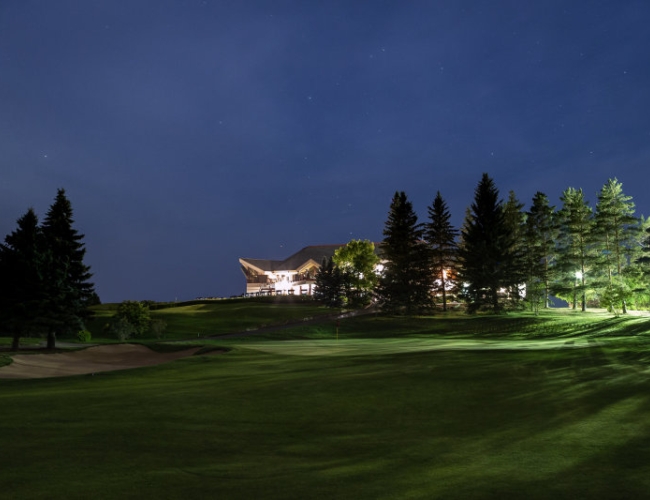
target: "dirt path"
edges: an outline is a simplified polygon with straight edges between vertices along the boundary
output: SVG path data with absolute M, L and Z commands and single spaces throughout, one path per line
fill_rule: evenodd
M 135 344 L 116 344 L 118 345 L 98 346 L 76 351 L 50 354 L 21 354 L 13 356 L 13 363 L 0 369 L 0 379 L 18 379 L 55 377 L 111 371 L 157 365 L 192 355 L 198 351 L 199 347 L 168 353 L 158 353 L 144 346 Z

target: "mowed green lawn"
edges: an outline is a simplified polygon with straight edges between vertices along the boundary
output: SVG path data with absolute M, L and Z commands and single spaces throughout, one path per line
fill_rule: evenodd
M 302 297 L 268 297 L 270 298 L 191 301 L 189 303 L 167 304 L 162 308 L 151 310 L 151 317 L 166 322 L 163 338 L 196 338 L 257 329 L 261 327 L 282 325 L 291 322 L 298 322 L 311 318 L 330 315 L 332 311 Z M 87 327 L 92 333 L 93 339 L 102 339 L 111 338 L 107 330 L 110 319 L 116 312 L 118 304 L 106 304 L 92 308 L 96 315 L 87 322 Z
M 520 347 L 521 339 L 475 350 L 466 339 L 446 340 L 449 349 L 434 348 L 446 339 L 360 339 L 289 342 L 232 339 L 230 353 L 198 356 L 151 368 L 78 377 L 24 381 L 0 381 L 0 487 L 3 498 L 302 498 L 354 499 L 507 498 L 642 498 L 650 495 L 650 346 L 642 334 L 632 337 L 566 344 L 566 339 L 534 349 Z

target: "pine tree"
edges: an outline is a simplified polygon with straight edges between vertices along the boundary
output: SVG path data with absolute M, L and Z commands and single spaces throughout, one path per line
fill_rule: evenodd
M 343 305 L 344 287 L 343 278 L 339 269 L 335 266 L 332 258 L 324 259 L 315 277 L 315 283 L 314 298 L 328 307 L 335 308 L 341 308 Z
M 631 264 L 625 269 L 626 279 L 632 282 L 635 302 L 637 308 L 650 308 L 650 219 L 646 218 L 642 216 L 639 221 L 639 230 L 637 235 L 635 244 L 637 251 L 632 260 Z
M 44 266 L 47 260 L 47 254 L 48 250 L 43 241 L 42 235 L 35 212 L 30 208 L 17 222 L 17 229 L 5 237 L 5 244 L 0 244 L 0 320 L 3 326 L 12 333 L 12 350 L 18 350 L 20 337 L 38 332 L 44 321 Z
M 387 221 L 383 233 L 385 237 L 381 249 L 385 265 L 378 289 L 379 296 L 383 301 L 384 308 L 390 311 L 411 314 L 432 307 L 432 301 L 431 293 L 433 282 L 431 267 L 431 259 L 428 245 L 423 240 L 423 227 L 418 221 L 411 203 L 404 192 L 396 192 L 392 200 Z
M 627 313 L 627 301 L 630 297 L 632 290 L 624 278 L 624 269 L 633 258 L 632 254 L 636 252 L 635 238 L 639 230 L 639 221 L 634 215 L 634 204 L 631 197 L 624 194 L 622 188 L 622 184 L 615 179 L 609 179 L 599 192 L 596 208 L 594 233 L 597 244 L 602 272 L 604 276 L 604 289 L 603 298 L 609 308 L 615 312 L 619 303 L 623 313 Z
M 504 222 L 507 228 L 509 235 L 504 241 L 509 246 L 507 254 L 510 256 L 510 263 L 507 268 L 508 275 L 507 280 L 510 284 L 508 288 L 508 296 L 509 300 L 512 305 L 518 305 L 522 299 L 522 285 L 525 284 L 526 276 L 526 249 L 524 241 L 526 214 L 523 210 L 524 204 L 518 200 L 514 191 L 510 191 L 508 199 L 502 206 Z
M 446 203 L 438 191 L 432 204 L 428 209 L 429 221 L 425 226 L 425 237 L 431 248 L 434 277 L 434 289 L 441 293 L 443 311 L 447 311 L 447 291 L 451 283 L 451 279 L 456 273 L 455 268 L 457 247 L 456 240 L 458 232 L 450 222 L 451 216 Z
M 466 216 L 461 234 L 462 238 L 459 250 L 459 276 L 463 284 L 465 297 L 468 302 L 468 311 L 472 312 L 485 307 L 497 313 L 503 309 L 499 296 L 500 291 L 516 285 L 511 268 L 516 263 L 512 250 L 512 232 L 510 226 L 506 223 L 502 204 L 499 199 L 499 192 L 494 182 L 485 172 L 475 191 L 475 199 Z
M 82 329 L 83 320 L 88 314 L 88 306 L 94 296 L 94 285 L 89 281 L 92 276 L 89 266 L 84 264 L 85 246 L 82 242 L 84 236 L 74 229 L 73 211 L 63 189 L 59 189 L 55 200 L 46 215 L 42 229 L 44 238 L 51 255 L 51 259 L 47 267 L 47 286 L 46 291 L 49 322 L 47 347 L 51 349 L 55 347 L 56 333 Z
M 586 311 L 586 299 L 588 279 L 594 268 L 595 261 L 594 257 L 593 234 L 594 223 L 592 210 L 585 198 L 582 189 L 567 188 L 560 199 L 563 203 L 562 209 L 558 212 L 560 232 L 557 248 L 558 254 L 557 268 L 559 273 L 559 279 L 556 283 L 554 291 L 562 298 L 572 298 L 573 308 L 577 309 L 577 297 L 581 296 L 581 310 Z
M 530 209 L 526 215 L 526 225 L 524 233 L 524 241 L 526 250 L 525 261 L 527 292 L 527 298 L 536 312 L 538 305 L 541 301 L 545 309 L 549 307 L 549 302 L 551 275 L 555 254 L 555 242 L 557 238 L 557 229 L 555 207 L 550 206 L 548 198 L 544 193 L 538 191 L 534 195 Z

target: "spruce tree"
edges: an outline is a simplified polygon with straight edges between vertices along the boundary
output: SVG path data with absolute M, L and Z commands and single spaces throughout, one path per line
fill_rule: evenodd
M 88 314 L 88 307 L 94 296 L 94 289 L 91 279 L 90 267 L 84 264 L 85 246 L 82 242 L 84 236 L 74 229 L 73 211 L 63 189 L 59 189 L 54 202 L 47 212 L 42 229 L 46 244 L 49 249 L 51 259 L 47 266 L 47 284 L 46 291 L 49 322 L 47 348 L 55 348 L 56 334 L 82 329 L 84 319 Z
M 555 254 L 555 243 L 557 236 L 557 228 L 555 207 L 550 206 L 548 198 L 544 193 L 538 191 L 534 194 L 530 209 L 526 215 L 526 224 L 524 232 L 526 281 L 527 289 L 527 299 L 535 312 L 540 302 L 542 303 L 544 308 L 549 308 L 550 285 Z
M 624 268 L 632 261 L 637 249 L 635 239 L 639 230 L 639 220 L 634 216 L 635 206 L 631 197 L 624 194 L 622 188 L 622 184 L 615 179 L 609 179 L 599 192 L 596 208 L 594 234 L 598 250 L 600 267 L 604 280 L 604 288 L 603 298 L 609 309 L 615 312 L 620 304 L 623 313 L 627 313 L 627 301 L 631 295 L 632 289 L 624 278 Z
M 383 233 L 385 237 L 382 244 L 382 257 L 385 262 L 378 289 L 378 293 L 385 309 L 394 312 L 404 312 L 411 314 L 430 308 L 432 304 L 431 292 L 433 283 L 433 276 L 431 268 L 431 258 L 428 246 L 423 240 L 424 231 L 422 225 L 418 221 L 411 203 L 404 192 L 396 192 L 393 197 Z
M 570 188 L 565 189 L 560 199 L 564 205 L 558 213 L 560 224 L 560 230 L 557 248 L 558 254 L 557 268 L 559 273 L 559 277 L 554 290 L 559 297 L 572 299 L 573 309 L 577 309 L 577 297 L 581 297 L 581 310 L 586 311 L 586 302 L 587 286 L 590 281 L 595 262 L 593 231 L 594 225 L 593 212 L 584 196 L 582 189 Z
M 506 279 L 510 284 L 508 288 L 508 298 L 511 305 L 518 305 L 522 299 L 522 287 L 525 283 L 526 277 L 526 264 L 525 260 L 527 251 L 524 240 L 526 214 L 523 210 L 524 204 L 518 200 L 514 191 L 510 191 L 508 199 L 502 206 L 504 222 L 507 228 L 508 237 L 504 240 L 504 244 L 509 246 L 506 254 L 510 256 L 510 262 L 506 270 L 508 275 Z
M 635 302 L 637 307 L 650 308 L 650 219 L 646 218 L 642 216 L 639 221 L 639 230 L 636 239 L 637 252 L 629 266 L 625 270 L 626 278 L 628 282 L 632 282 Z
M 17 222 L 17 229 L 5 237 L 5 243 L 0 245 L 0 323 L 4 329 L 8 330 L 12 336 L 12 350 L 18 350 L 20 338 L 33 333 L 38 333 L 44 322 L 44 296 L 45 276 L 44 267 L 47 261 L 48 248 L 44 244 L 41 230 L 38 225 L 38 218 L 31 207 Z
M 474 312 L 482 308 L 490 309 L 494 312 L 500 312 L 503 308 L 500 292 L 517 284 L 513 279 L 512 266 L 516 264 L 513 252 L 513 237 L 511 227 L 506 223 L 502 204 L 499 199 L 499 192 L 494 182 L 485 172 L 475 191 L 475 199 L 467 213 L 461 234 L 462 238 L 459 250 L 459 277 L 464 287 L 464 294 L 468 304 L 468 312 Z
M 315 278 L 314 298 L 328 307 L 335 308 L 339 308 L 343 306 L 344 288 L 343 278 L 338 267 L 335 266 L 332 258 L 326 258 L 317 272 Z
M 452 277 L 456 274 L 455 269 L 457 246 L 456 240 L 458 232 L 450 222 L 451 216 L 446 203 L 438 190 L 432 205 L 428 208 L 429 222 L 425 224 L 425 237 L 431 248 L 434 277 L 434 289 L 441 293 L 443 311 L 447 311 L 447 291 L 450 285 Z

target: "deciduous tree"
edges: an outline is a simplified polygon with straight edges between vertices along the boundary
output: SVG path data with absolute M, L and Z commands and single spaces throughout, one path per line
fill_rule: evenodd
M 375 252 L 374 244 L 368 240 L 352 240 L 344 246 L 336 250 L 332 259 L 335 266 L 340 270 L 344 286 L 347 304 L 353 307 L 363 306 L 369 303 L 378 279 L 375 269 L 379 259 Z
M 121 325 L 125 322 L 132 326 L 132 336 L 142 337 L 149 331 L 151 324 L 150 308 L 145 303 L 137 301 L 127 300 L 120 303 L 113 319 L 113 321 Z

